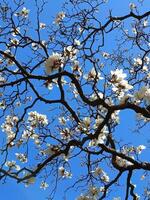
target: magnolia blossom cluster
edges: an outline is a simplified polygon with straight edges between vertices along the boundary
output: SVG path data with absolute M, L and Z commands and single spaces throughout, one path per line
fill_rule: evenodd
M 18 121 L 19 120 L 17 116 L 14 116 L 8 115 L 5 120 L 5 122 L 1 125 L 2 131 L 6 133 L 7 137 L 7 143 L 12 146 L 13 144 L 14 146 L 14 142 L 13 141 L 16 135 L 13 129 L 14 129 L 14 128 Z
M 64 47 L 64 50 L 63 55 L 65 59 L 65 60 L 69 60 L 67 59 L 74 61 L 76 58 L 76 54 L 77 56 L 78 51 L 75 47 L 71 46 L 66 46 L 68 47 Z
M 60 168 L 59 166 L 59 175 L 63 178 L 72 178 L 72 174 L 66 170 L 62 165 Z
M 13 160 L 11 161 L 6 161 L 5 164 L 6 167 L 9 167 L 10 170 L 15 170 L 19 171 L 20 170 L 20 166 L 15 163 L 17 162 Z
M 139 57 L 135 58 L 134 59 L 134 66 L 141 66 L 142 64 L 142 59 Z
M 28 118 L 28 122 L 29 122 L 31 127 L 33 128 L 37 128 L 39 126 L 44 126 L 48 125 L 48 120 L 46 115 L 40 114 L 39 113 L 35 111 L 32 111 L 28 113 L 29 117 Z
M 132 146 L 128 147 L 129 146 L 123 147 L 122 152 L 122 153 L 127 154 L 132 153 L 141 154 L 141 152 L 145 149 L 147 148 L 143 145 L 140 145 L 136 147 Z
M 95 81 L 96 79 L 96 81 L 104 79 L 103 78 L 102 76 L 101 78 L 101 73 L 96 71 L 95 67 L 94 69 L 93 67 L 89 73 L 84 75 L 84 78 L 88 81 Z
M 79 61 L 75 60 L 73 62 L 72 70 L 74 74 L 75 72 L 75 77 L 78 79 L 83 73 L 83 72 L 80 66 Z
M 62 11 L 58 13 L 55 19 L 55 24 L 60 24 L 61 22 L 65 17 L 65 13 Z
M 15 16 L 20 16 L 26 18 L 27 18 L 30 10 L 29 11 L 26 7 L 22 7 L 24 8 L 19 12 L 15 13 Z
M 52 80 L 48 81 L 50 80 L 46 81 L 45 86 L 50 90 L 52 90 L 54 86 L 57 86 L 58 88 L 58 78 L 54 79 L 51 81 Z M 65 77 L 61 77 L 61 82 L 62 86 L 66 84 L 68 82 L 63 78 Z
M 14 61 L 13 63 L 12 59 L 8 58 L 7 54 L 8 55 L 12 57 L 14 57 L 14 56 L 10 50 L 8 49 L 3 52 L 7 55 L 3 55 L 3 56 L 5 60 L 6 62 L 7 60 L 7 65 L 14 65 Z
M 150 105 L 150 88 L 148 86 L 144 86 L 142 87 L 141 87 L 139 91 L 135 92 L 134 97 L 137 103 L 140 103 L 143 99 L 145 101 L 146 105 Z
M 36 134 L 35 129 L 39 127 L 43 127 L 47 125 L 48 125 L 48 120 L 46 115 L 39 114 L 39 113 L 35 111 L 32 111 L 27 114 L 29 115 L 27 121 L 30 124 L 26 127 L 26 131 L 25 129 L 22 134 L 22 138 L 18 141 L 18 145 L 21 145 L 22 144 L 24 140 L 33 139 L 36 145 L 40 145 L 40 141 L 39 136 L 40 135 Z
M 95 124 L 93 126 L 94 129 L 98 128 L 99 125 L 103 122 L 103 118 L 102 117 L 98 115 L 96 119 L 95 120 Z
M 107 138 L 108 134 L 108 130 L 106 126 L 104 126 L 100 132 L 98 138 L 99 139 L 94 139 L 89 142 L 89 147 L 95 147 L 99 145 L 100 144 L 104 144 Z
M 126 160 L 127 159 L 120 158 L 122 157 L 117 156 L 116 159 L 116 164 L 120 167 L 124 167 L 125 168 L 131 165 L 133 164 L 131 162 Z
M 90 117 L 84 117 L 82 121 L 78 123 L 78 127 L 77 125 L 76 130 L 78 132 L 83 132 L 87 134 L 90 128 L 91 121 Z
M 37 49 L 43 48 L 43 46 L 47 47 L 47 42 L 45 40 L 41 40 L 39 44 L 39 42 L 32 42 L 31 47 L 33 51 L 37 51 Z
M 120 110 L 116 111 L 113 113 L 112 113 L 111 117 L 111 121 L 116 124 L 119 124 L 120 120 L 119 113 L 121 112 L 119 111 Z
M 127 75 L 125 72 L 124 74 L 122 69 L 117 69 L 113 71 L 112 69 L 111 74 L 110 81 L 113 87 L 112 88 L 113 91 L 118 95 L 119 95 L 120 99 L 123 95 L 124 97 L 125 92 L 127 92 L 129 90 L 133 88 L 133 86 L 129 84 L 127 80 L 124 79 L 128 76 Z
M 134 67 L 142 66 L 142 70 L 144 71 L 148 71 L 148 66 L 150 63 L 150 58 L 147 56 L 146 56 L 143 58 L 142 59 L 139 55 L 139 57 L 133 59 L 134 61 L 133 66 L 134 64 Z
M 62 65 L 62 58 L 61 54 L 55 53 L 54 53 L 50 56 L 49 57 L 46 61 L 45 65 L 46 69 L 46 73 L 49 74 L 56 70 L 58 70 Z
M 141 154 L 141 152 L 145 149 L 147 148 L 143 145 L 140 145 L 136 147 L 133 146 L 129 147 L 124 147 L 121 152 L 126 155 L 129 155 L 133 160 L 134 158 L 133 154 L 132 156 L 131 153 L 134 154 L 134 153 L 137 154 Z M 118 156 L 116 156 L 116 164 L 120 167 L 125 167 L 125 168 L 131 165 L 133 165 L 133 163 L 129 161 Z
M 58 152 L 59 148 L 57 145 L 54 145 L 47 143 L 47 147 L 43 150 L 42 149 L 40 153 L 43 155 L 49 155 L 47 156 L 52 155 Z
M 103 187 L 97 188 L 99 187 L 94 186 L 90 186 L 88 192 L 86 194 L 82 194 L 75 200 L 98 200 L 99 194 L 105 192 L 105 188 Z
M 103 182 L 108 183 L 109 181 L 109 177 L 106 172 L 101 169 L 100 167 L 96 167 L 92 172 L 95 177 L 100 176 L 100 178 Z
M 27 127 L 27 130 L 24 130 L 22 135 L 22 139 L 25 139 L 26 140 L 30 138 L 34 139 L 38 139 L 39 136 L 36 134 L 34 129 L 32 128 L 34 127 L 29 127 L 31 126 Z
M 76 62 L 76 65 L 75 63 L 76 67 L 77 61 L 74 60 L 76 60 L 76 56 L 78 51 L 75 47 L 71 46 L 67 46 L 66 48 L 65 46 L 62 54 L 56 53 L 51 53 L 53 54 L 49 56 L 45 63 L 46 73 L 49 74 L 56 70 L 57 70 L 61 67 L 63 67 L 65 61 L 70 60 L 74 63 Z
M 97 92 L 99 93 L 94 93 L 91 95 L 90 96 L 90 100 L 93 101 L 99 98 L 102 99 L 103 99 L 104 96 L 102 92 Z M 100 107 L 100 109 L 101 109 L 101 108 Z

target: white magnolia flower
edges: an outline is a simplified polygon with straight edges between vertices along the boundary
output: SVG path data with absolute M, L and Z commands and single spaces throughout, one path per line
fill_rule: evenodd
M 146 27 L 148 26 L 148 20 L 144 20 L 143 22 L 143 26 Z
M 54 145 L 48 144 L 47 143 L 47 148 L 46 149 L 41 151 L 41 154 L 44 155 L 52 155 L 58 152 L 59 148 L 59 147 Z
M 150 63 L 150 59 L 147 55 L 145 58 L 144 56 L 144 60 L 146 64 L 149 64 Z
M 91 196 L 95 197 L 99 195 L 100 189 L 96 187 L 92 186 L 94 187 L 90 187 L 89 190 L 89 192 Z
M 40 29 L 45 29 L 46 28 L 46 24 L 41 22 L 39 25 L 40 27 Z
M 62 11 L 58 13 L 55 19 L 55 24 L 60 24 L 61 22 L 65 17 L 65 13 Z
M 125 73 L 123 73 L 123 69 L 117 69 L 113 71 L 112 69 L 111 74 L 111 82 L 114 83 L 119 83 L 123 81 L 124 81 L 124 80 L 127 76 L 127 74 Z
M 141 154 L 142 150 L 146 149 L 147 148 L 143 145 L 139 145 L 136 149 L 137 153 L 140 154 Z
M 55 53 L 54 53 L 47 59 L 46 60 L 45 65 L 46 69 L 46 73 L 49 74 L 53 72 L 54 70 L 58 70 L 62 65 L 62 58 L 61 54 Z
M 101 180 L 104 182 L 108 183 L 109 181 L 110 180 L 108 175 L 104 172 L 103 171 L 103 176 L 101 176 Z
M 5 121 L 1 126 L 3 132 L 5 132 L 7 136 L 7 143 L 10 143 L 11 141 L 11 146 L 15 145 L 14 144 L 13 141 L 16 135 L 15 130 L 14 132 L 14 127 L 15 127 L 19 119 L 17 116 L 13 116 L 10 115 L 6 116 Z
M 94 93 L 90 96 L 90 100 L 93 101 L 99 98 L 102 99 L 103 99 L 104 96 L 102 92 L 97 92 L 99 93 Z
M 40 185 L 40 188 L 45 190 L 50 186 L 44 181 L 42 181 Z
M 124 96 L 120 98 L 120 104 L 122 104 L 126 103 L 129 99 L 133 97 L 133 95 L 129 94 L 128 94 L 124 95 Z
M 25 154 L 17 153 L 15 153 L 15 154 L 17 158 L 20 162 L 25 163 L 27 162 L 27 158 Z
M 143 99 L 147 90 L 147 87 L 143 86 L 138 92 L 135 92 L 134 96 L 135 98 L 140 100 Z
M 70 172 L 66 171 L 67 170 L 63 167 L 59 167 L 59 173 L 62 178 L 71 178 L 72 176 L 72 174 Z
M 95 68 L 92 68 L 90 72 L 89 73 L 84 75 L 84 78 L 88 81 L 93 81 L 98 80 L 96 81 L 101 80 L 105 79 L 102 77 L 101 78 L 101 73 L 95 70 Z
M 132 29 L 133 34 L 137 34 L 137 30 L 134 26 Z
M 5 109 L 6 108 L 5 101 L 3 99 L 0 103 L 0 109 Z
M 85 195 L 81 194 L 76 200 L 91 200 L 91 198 L 87 195 Z
M 64 128 L 66 129 L 63 129 L 60 133 L 62 139 L 66 140 L 70 139 L 70 138 L 72 134 L 72 133 L 68 128 Z
M 30 11 L 30 10 L 25 7 L 23 7 L 23 9 L 19 12 L 15 13 L 15 16 L 21 16 L 25 18 L 27 18 Z
M 73 73 L 77 73 L 79 76 L 79 78 L 82 74 L 83 73 L 79 63 L 79 61 L 75 60 L 73 62 L 73 66 L 71 67 L 73 72 Z M 78 76 L 77 75 L 77 77 L 78 77 Z
M 20 33 L 20 27 L 18 27 L 13 29 L 12 30 L 12 36 L 14 36 L 14 37 Z
M 13 38 L 10 40 L 11 44 L 15 45 L 15 46 L 19 44 L 19 40 L 17 38 Z
M 125 94 L 125 92 L 133 88 L 133 86 L 129 84 L 127 80 L 124 79 L 128 76 L 127 75 L 125 72 L 124 74 L 122 69 L 117 69 L 113 71 L 111 71 L 111 76 L 110 81 L 113 87 L 112 88 L 113 91 L 117 94 L 119 99 L 121 99 Z
M 25 139 L 26 140 L 30 138 L 33 133 L 32 132 L 32 128 L 29 129 L 31 130 L 24 130 L 22 135 L 22 139 Z
M 96 176 L 100 176 L 99 175 L 103 174 L 103 170 L 99 167 L 96 167 L 94 171 L 91 172 Z
M 20 166 L 18 165 L 16 165 L 16 161 L 12 160 L 13 161 L 7 161 L 5 162 L 5 166 L 11 168 L 9 169 L 14 169 L 18 171 L 20 170 Z
M 89 147 L 94 147 L 98 145 L 99 144 L 104 144 L 104 143 L 106 139 L 108 134 L 108 131 L 105 125 L 104 127 L 99 134 L 98 139 L 94 139 L 89 142 Z
M 89 127 L 91 122 L 90 117 L 85 117 L 83 120 L 83 122 L 84 126 L 88 128 Z
M 138 57 L 139 58 L 134 58 L 134 66 L 138 66 L 142 65 L 142 59 Z
M 137 92 L 135 92 L 134 96 L 136 100 L 140 100 L 141 102 L 142 98 L 146 103 L 148 106 L 150 103 L 150 88 L 147 87 L 149 86 L 144 86 Z
M 111 119 L 113 122 L 114 123 L 119 124 L 120 120 L 119 113 L 121 111 L 117 110 L 119 111 L 115 111 L 115 112 L 111 114 Z
M 125 95 L 124 94 L 123 92 L 121 96 L 121 92 L 124 91 L 124 92 L 129 90 L 133 88 L 133 86 L 129 84 L 128 85 L 128 81 L 124 80 L 118 83 L 113 85 L 112 90 L 117 93 L 120 94 L 120 98 L 123 98 L 121 97 Z
M 130 3 L 129 6 L 131 10 L 136 9 L 136 5 L 134 3 Z
M 25 7 L 24 6 L 21 12 L 21 16 L 26 17 L 24 18 L 28 17 L 29 11 L 29 10 Z
M 110 54 L 106 52 L 102 52 L 102 56 L 106 59 L 108 59 L 110 56 Z
M 48 124 L 48 120 L 46 115 L 39 114 L 39 113 L 35 111 L 32 111 L 28 113 L 29 117 L 28 118 L 28 122 L 30 123 L 31 127 L 37 127 L 39 125 L 46 126 Z
M 65 125 L 67 120 L 63 117 L 59 117 L 58 119 L 60 124 L 63 125 Z
M 127 167 L 128 165 L 127 164 L 127 160 L 120 158 L 122 157 L 117 156 L 116 158 L 116 162 L 119 167 Z
M 80 46 L 80 41 L 76 39 L 74 41 L 75 45 Z
M 150 71 L 148 69 L 148 66 L 144 65 L 142 69 L 142 71 L 146 72 Z
M 35 51 L 39 48 L 39 44 L 35 43 L 32 43 L 31 45 L 33 50 L 35 50 Z
M 103 122 L 103 118 L 98 115 L 98 116 L 95 121 L 95 123 L 93 127 L 95 129 Z
M 6 82 L 6 79 L 4 78 L 2 73 L 0 73 L 0 84 L 2 84 Z
M 140 179 L 140 180 L 144 180 L 146 177 L 146 175 L 142 175 Z
M 25 181 L 25 187 L 27 187 L 31 185 L 32 184 L 34 184 L 36 179 L 34 178 L 36 177 L 32 177 L 28 179 Z M 26 176 L 30 175 L 31 174 L 26 174 Z
M 66 60 L 69 59 L 74 61 L 75 59 L 76 61 L 76 57 L 78 50 L 76 49 L 72 46 L 66 46 L 68 47 L 64 47 L 64 51 L 63 55 Z
M 145 95 L 144 99 L 147 105 L 150 105 L 150 88 L 148 88 L 145 94 Z

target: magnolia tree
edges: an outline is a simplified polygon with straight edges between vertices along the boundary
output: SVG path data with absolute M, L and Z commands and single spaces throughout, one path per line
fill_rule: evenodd
M 115 1 L 109 2 L 105 0 L 67 0 L 57 15 L 53 17 L 52 23 L 47 19 L 48 5 L 44 0 L 35 0 L 31 6 L 24 0 L 3 0 L 0 4 L 0 121 L 1 125 L 0 156 L 0 181 L 5 182 L 12 180 L 29 187 L 39 180 L 39 188 L 49 190 L 49 199 L 56 199 L 54 195 L 59 193 L 59 185 L 63 185 L 64 190 L 59 199 L 93 200 L 109 199 L 118 200 L 123 199 L 127 200 L 150 199 L 149 176 L 150 169 L 148 124 L 150 119 L 150 59 L 149 55 L 150 49 L 150 29 L 149 20 L 150 12 L 145 1 L 138 1 L 134 3 L 125 1 L 122 8 L 115 10 Z M 74 194 L 75 198 L 71 198 L 70 194 Z M 132 128 L 126 124 L 133 124 Z

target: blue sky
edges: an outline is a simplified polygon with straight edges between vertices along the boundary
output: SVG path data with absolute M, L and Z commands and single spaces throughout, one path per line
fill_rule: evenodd
M 49 193 L 49 188 L 45 191 L 39 189 L 40 181 L 37 180 L 35 184 L 27 188 L 22 184 L 18 184 L 11 180 L 9 180 L 4 184 L 0 182 L 0 198 L 6 200 L 32 200 L 30 199 L 39 200 L 45 200 L 45 197 L 47 197 Z M 136 133 L 131 133 L 134 128 L 136 127 L 135 120 L 135 115 L 133 112 L 123 111 L 121 115 L 121 121 L 122 125 L 116 130 L 116 138 L 121 138 L 122 140 L 126 139 L 126 141 L 136 143 L 134 144 L 139 145 L 144 142 L 147 142 L 147 133 L 149 130 L 148 126 L 142 130 L 142 137 L 139 133 L 139 135 Z M 62 0 L 49 0 L 48 6 L 46 7 L 47 11 L 43 15 L 41 19 L 41 21 L 47 23 L 49 20 L 52 24 L 53 22 L 53 18 L 51 18 L 57 14 L 61 9 L 61 6 L 64 1 Z M 112 14 L 117 15 L 122 15 L 126 14 L 130 11 L 129 10 L 128 6 L 131 1 L 125 0 L 126 1 L 114 0 L 110 0 L 110 10 L 112 7 L 113 11 Z M 64 181 L 63 182 L 58 188 L 58 192 L 55 197 L 55 200 L 59 200 L 63 199 L 61 197 L 64 186 L 68 182 Z M 32 12 L 34 9 L 34 4 L 29 2 L 25 0 L 26 4 L 26 7 L 30 9 L 31 16 L 31 18 L 33 14 Z M 137 177 L 135 176 L 134 178 L 137 185 L 137 192 L 140 191 L 140 187 L 142 186 L 142 182 L 139 179 L 137 175 Z M 110 40 L 107 41 L 107 37 L 106 39 L 106 49 L 111 51 L 111 47 L 112 48 L 114 44 L 110 44 Z M 148 0 L 145 0 L 145 3 L 142 12 L 149 9 L 150 8 Z M 76 192 L 71 192 L 71 195 L 68 196 L 67 200 L 74 200 L 76 196 Z M 73 162 L 73 168 L 78 174 L 78 169 L 77 162 Z M 148 153 L 144 154 L 143 155 L 143 159 L 147 159 Z M 125 192 L 122 191 L 117 193 L 115 194 L 117 195 L 121 195 Z M 105 6 L 104 9 L 100 11 L 106 13 Z M 112 200 L 112 196 L 110 196 L 108 200 Z M 44 109 L 42 107 L 38 109 L 40 110 Z M 49 183 L 50 187 L 52 186 Z M 137 1 L 133 1 L 131 2 L 135 2 Z M 121 136 L 119 135 L 122 134 Z

